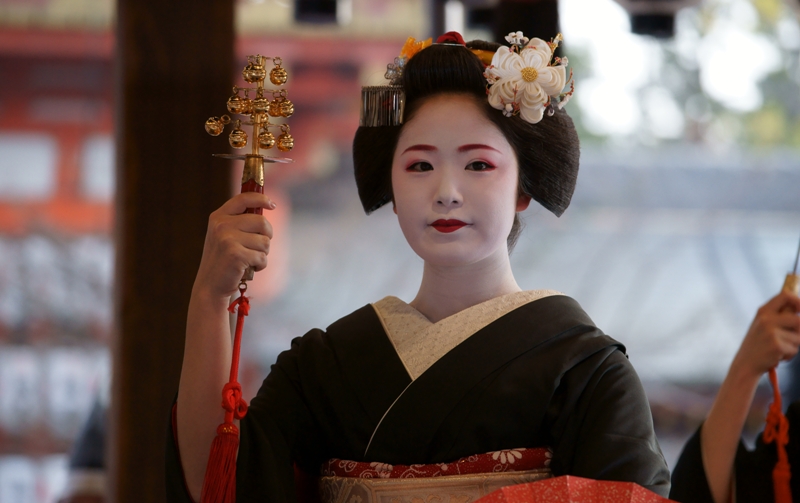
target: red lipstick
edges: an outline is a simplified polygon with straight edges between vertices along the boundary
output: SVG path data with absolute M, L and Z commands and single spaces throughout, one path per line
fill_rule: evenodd
M 466 223 L 456 219 L 439 219 L 430 224 L 433 227 L 439 232 L 448 233 L 454 232 L 462 227 L 467 225 Z

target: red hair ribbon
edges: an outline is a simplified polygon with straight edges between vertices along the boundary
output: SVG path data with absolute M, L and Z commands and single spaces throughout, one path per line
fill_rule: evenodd
M 466 44 L 461 34 L 455 31 L 450 31 L 438 37 L 436 43 L 448 43 L 464 45 L 465 46 Z

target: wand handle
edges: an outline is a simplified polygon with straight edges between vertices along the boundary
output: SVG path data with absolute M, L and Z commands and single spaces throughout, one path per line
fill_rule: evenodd
M 242 177 L 241 192 L 253 192 L 264 193 L 264 165 L 263 158 L 258 155 L 247 155 L 245 159 L 245 164 Z M 245 269 L 242 279 L 243 282 L 253 280 L 255 271 L 252 266 Z M 245 213 L 262 215 L 263 208 L 246 208 Z
M 796 295 L 800 295 L 800 277 L 795 273 L 790 273 L 786 275 L 785 281 L 783 286 L 783 290 L 794 293 Z

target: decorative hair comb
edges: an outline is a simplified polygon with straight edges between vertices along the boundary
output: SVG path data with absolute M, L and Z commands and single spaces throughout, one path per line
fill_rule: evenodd
M 561 33 L 548 43 L 538 38 L 531 39 L 525 38 L 520 30 L 505 37 L 510 46 L 502 46 L 494 52 L 477 49 L 469 49 L 487 66 L 484 75 L 487 81 L 487 94 L 490 105 L 499 110 L 507 117 L 518 115 L 529 123 L 538 123 L 546 112 L 550 117 L 556 112 L 554 107 L 563 108 L 574 92 L 574 83 L 571 69 L 568 78 L 566 74 L 567 58 L 554 57 L 553 53 L 562 39 Z M 401 85 L 403 72 L 406 64 L 415 54 L 432 44 L 432 39 L 417 42 L 413 37 L 409 37 L 401 50 L 400 55 L 387 65 L 386 79 L 390 81 L 390 85 L 362 87 L 361 127 L 394 126 L 402 124 L 405 105 L 405 94 Z M 465 45 L 463 38 L 457 32 L 448 32 L 437 39 L 437 44 L 456 45 Z M 564 91 L 568 83 L 569 89 Z

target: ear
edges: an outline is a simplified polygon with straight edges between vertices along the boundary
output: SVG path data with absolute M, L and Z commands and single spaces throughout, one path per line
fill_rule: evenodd
M 393 211 L 396 215 L 397 214 L 397 210 L 396 205 L 394 201 L 392 201 L 392 205 Z
M 524 194 L 520 194 L 516 206 L 516 211 L 519 212 L 523 211 L 528 208 L 531 201 L 531 196 Z

